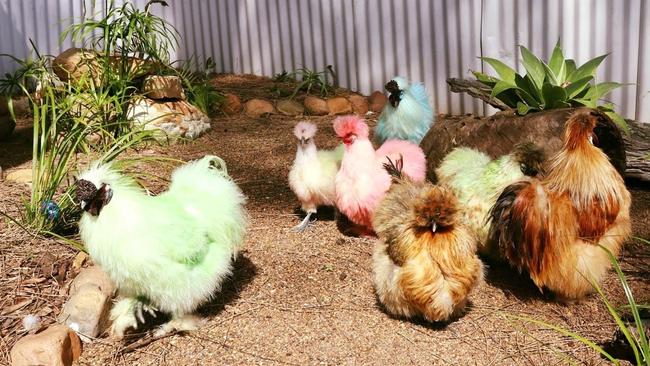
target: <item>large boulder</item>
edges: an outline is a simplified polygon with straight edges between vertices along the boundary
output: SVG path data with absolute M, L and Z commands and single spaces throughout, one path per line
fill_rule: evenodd
M 143 84 L 142 91 L 148 98 L 159 100 L 157 99 L 186 99 L 181 80 L 178 76 L 166 76 L 153 75 L 145 77 Z
M 92 81 L 94 85 L 100 85 L 102 77 L 101 72 L 101 64 L 99 60 L 99 56 L 96 52 L 79 48 L 70 48 L 58 55 L 52 62 L 52 68 L 56 75 L 64 82 L 78 82 L 83 81 L 88 82 Z
M 138 126 L 148 130 L 155 130 L 154 136 L 157 140 L 162 141 L 176 142 L 179 138 L 194 139 L 200 136 L 205 132 L 210 129 L 210 118 L 197 108 L 186 101 L 181 100 L 164 102 L 145 98 L 138 98 L 129 108 L 127 114 L 134 126 Z
M 47 329 L 39 333 L 26 336 L 17 341 L 10 352 L 11 362 L 11 366 L 30 366 L 34 365 L 61 366 L 69 366 L 80 357 L 82 350 L 82 344 L 77 334 L 65 325 L 60 324 L 56 324 L 51 326 Z
M 92 50 L 77 48 L 71 48 L 58 55 L 52 62 L 52 68 L 55 73 L 62 81 L 72 83 L 80 83 L 85 86 L 91 82 L 96 86 L 101 85 L 103 77 L 103 67 L 110 67 L 113 72 L 117 72 L 122 65 L 122 58 L 119 56 L 110 56 L 107 60 L 103 60 L 100 53 Z M 160 67 L 156 63 L 149 61 L 129 56 L 126 60 L 128 69 L 133 78 L 140 77 L 154 73 Z

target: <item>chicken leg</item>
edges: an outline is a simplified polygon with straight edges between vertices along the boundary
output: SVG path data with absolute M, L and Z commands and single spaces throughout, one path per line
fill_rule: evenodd
M 301 232 L 305 231 L 310 225 L 311 223 L 316 221 L 316 218 L 312 221 L 310 221 L 310 219 L 311 215 L 315 213 L 315 211 L 309 211 L 301 223 L 294 227 L 293 228 L 294 231 Z

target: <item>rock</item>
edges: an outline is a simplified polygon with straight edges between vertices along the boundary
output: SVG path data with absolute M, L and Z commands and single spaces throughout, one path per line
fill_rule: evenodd
M 347 97 L 352 106 L 353 113 L 359 116 L 365 116 L 369 109 L 369 104 L 367 98 L 360 95 L 354 94 Z
M 178 76 L 165 76 L 153 75 L 145 77 L 143 84 L 142 91 L 148 98 L 155 99 L 186 99 L 181 80 Z
M 77 293 L 83 286 L 92 285 L 98 287 L 102 293 L 112 297 L 116 290 L 115 284 L 101 268 L 97 266 L 90 266 L 90 267 L 83 269 L 74 279 L 70 287 L 70 295 Z
M 176 142 L 179 138 L 194 139 L 200 136 L 206 131 L 210 129 L 210 121 L 209 117 L 188 102 L 184 100 L 163 102 L 145 98 L 141 98 L 136 100 L 129 108 L 127 115 L 135 126 L 140 126 L 147 130 L 155 130 L 154 137 L 161 142 Z
M 81 251 L 75 256 L 75 257 L 72 263 L 71 268 L 73 272 L 79 272 L 83 266 L 83 264 L 87 261 L 89 257 L 85 252 Z
M 244 113 L 250 117 L 259 117 L 265 114 L 270 114 L 275 113 L 275 109 L 272 103 L 266 100 L 260 99 L 251 99 L 244 104 Z
M 81 82 L 85 84 L 91 81 L 97 86 L 101 85 L 103 77 L 101 54 L 92 50 L 77 48 L 71 48 L 58 55 L 52 62 L 52 68 L 56 75 L 64 82 Z M 133 57 L 128 57 L 127 61 L 129 70 L 132 78 L 140 77 L 154 73 L 159 67 L 155 63 L 137 58 Z M 121 68 L 122 60 L 120 56 L 110 56 L 109 63 L 114 72 L 118 72 L 119 68 Z
M 288 116 L 294 116 L 303 115 L 306 109 L 299 103 L 293 100 L 288 99 L 284 99 L 277 102 L 277 110 L 282 114 Z
M 10 115 L 3 115 L 5 116 L 0 116 L 0 141 L 4 141 L 9 139 L 12 135 L 15 129 L 16 125 L 15 121 L 12 119 Z
M 77 48 L 70 48 L 58 55 L 52 62 L 52 68 L 56 75 L 64 82 L 78 82 L 82 80 L 91 81 L 97 86 L 101 85 L 101 79 L 102 79 L 99 55 L 94 51 Z
M 102 135 L 96 132 L 95 132 L 85 136 L 84 139 L 86 143 L 92 146 L 98 146 L 102 141 Z
M 39 333 L 25 336 L 16 342 L 10 353 L 12 366 L 42 365 L 63 366 L 69 366 L 80 357 L 82 350 L 82 345 L 80 340 L 76 333 L 66 326 L 61 324 L 56 324 Z
M 28 96 L 23 95 L 18 96 L 11 97 L 11 102 L 14 115 L 16 118 L 27 117 L 31 116 L 32 110 Z M 5 116 L 10 115 L 9 110 L 8 101 L 5 96 L 0 96 L 0 116 Z
M 70 296 L 64 305 L 61 313 L 58 318 L 58 321 L 67 325 L 78 333 L 84 341 L 90 341 L 92 337 L 97 337 L 105 329 L 108 324 L 108 316 L 111 304 L 111 300 L 115 292 L 115 286 L 105 273 L 97 266 L 92 266 L 81 271 L 70 286 Z
M 18 169 L 14 169 L 6 173 L 5 180 L 8 182 L 27 184 L 32 184 L 32 168 L 20 168 Z
M 348 114 L 352 113 L 352 106 L 350 102 L 346 98 L 342 97 L 335 97 L 327 100 L 327 105 L 329 112 L 329 114 L 333 115 Z
M 308 96 L 304 99 L 303 104 L 308 112 L 313 115 L 325 115 L 329 113 L 328 103 L 323 99 L 312 96 Z
M 234 115 L 240 113 L 242 109 L 242 104 L 240 99 L 237 95 L 230 93 L 226 93 L 224 96 L 224 100 L 220 110 L 227 115 Z
M 369 109 L 372 111 L 378 113 L 382 111 L 384 107 L 388 100 L 388 99 L 385 94 L 384 94 L 380 91 L 375 91 L 368 97 Z

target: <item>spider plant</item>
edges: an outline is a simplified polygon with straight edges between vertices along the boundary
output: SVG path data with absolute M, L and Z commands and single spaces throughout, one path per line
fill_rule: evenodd
M 105 17 L 96 20 L 97 16 L 84 16 L 82 22 L 72 25 L 61 34 L 61 41 L 69 36 L 74 40 L 81 42 L 86 47 L 96 50 L 101 50 L 105 56 L 116 55 L 121 56 L 122 66 L 126 66 L 129 55 L 142 59 L 168 64 L 170 52 L 174 50 L 178 45 L 179 34 L 175 27 L 163 19 L 150 13 L 150 7 L 155 4 L 159 4 L 163 6 L 168 6 L 167 2 L 159 0 L 149 0 L 143 10 L 136 8 L 131 2 L 127 1 L 121 6 L 117 6 L 114 0 L 103 0 L 103 8 L 107 9 Z M 97 0 L 92 0 L 94 6 Z M 121 70 L 128 70 L 127 66 Z
M 79 118 L 75 109 L 79 108 L 78 99 L 46 85 L 42 90 L 39 99 L 32 99 L 33 120 L 32 182 L 30 199 L 26 206 L 26 222 L 38 232 L 51 232 L 66 226 L 76 210 L 71 194 L 70 180 L 78 152 L 83 150 L 89 152 L 85 144 L 87 137 L 94 133 L 111 136 L 107 129 L 111 129 L 111 123 L 122 123 L 118 118 L 108 123 L 92 123 L 93 117 Z M 95 148 L 104 160 L 112 160 L 121 153 L 149 138 L 151 133 L 139 130 L 132 130 L 116 138 L 108 139 Z M 58 211 L 58 215 L 48 216 L 43 213 L 44 204 L 55 202 Z M 107 106 L 114 105 L 114 97 L 98 102 L 102 105 Z M 68 94 L 75 91 L 68 90 Z

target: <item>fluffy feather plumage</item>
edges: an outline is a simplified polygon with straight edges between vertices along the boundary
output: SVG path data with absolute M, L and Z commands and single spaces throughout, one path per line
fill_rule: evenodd
M 207 156 L 199 160 L 185 164 L 173 173 L 169 189 L 157 196 L 149 196 L 131 179 L 121 174 L 109 165 L 95 165 L 80 176 L 80 182 L 86 181 L 97 187 L 106 187 L 113 195 L 96 216 L 88 212 L 83 214 L 79 224 L 81 237 L 94 261 L 102 267 L 118 287 L 120 295 L 125 298 L 112 311 L 113 333 L 121 337 L 126 329 L 137 325 L 136 310 L 143 310 L 139 298 L 146 298 L 145 304 L 172 315 L 172 326 L 181 324 L 185 316 L 209 299 L 220 287 L 223 280 L 231 274 L 231 262 L 243 242 L 247 221 L 244 208 L 245 198 L 241 191 L 227 175 L 223 161 L 217 157 Z
M 303 222 L 296 227 L 297 230 L 303 230 L 308 227 L 310 216 L 317 212 L 317 207 L 325 205 L 330 206 L 334 205 L 336 200 L 335 185 L 336 175 L 339 169 L 344 150 L 343 144 L 332 150 L 318 150 L 313 139 L 317 129 L 315 124 L 303 121 L 298 123 L 294 129 L 294 134 L 299 141 L 294 162 L 289 174 L 289 186 L 301 203 L 301 209 L 307 214 Z
M 406 140 L 419 144 L 429 129 L 433 121 L 433 110 L 429 102 L 429 97 L 425 87 L 422 83 L 414 83 L 409 85 L 405 78 L 400 77 L 396 77 L 386 84 L 386 89 L 390 92 L 389 103 L 386 104 L 378 120 L 378 123 L 375 129 L 375 140 L 379 144 L 391 139 Z
M 407 141 L 392 140 L 385 143 L 376 152 L 368 138 L 368 128 L 364 120 L 354 116 L 345 116 L 337 118 L 334 122 L 335 133 L 344 141 L 345 150 L 339 171 L 336 176 L 336 203 L 339 210 L 343 213 L 353 222 L 366 228 L 368 233 L 372 232 L 372 215 L 377 205 L 391 185 L 391 179 L 388 173 L 383 169 L 382 164 L 387 162 L 389 158 L 394 161 L 403 157 L 404 165 L 403 173 L 416 182 L 424 181 L 426 170 L 426 159 L 421 149 L 416 145 Z
M 379 299 L 388 311 L 395 315 L 409 317 L 421 315 L 430 321 L 445 321 L 461 312 L 464 308 L 470 293 L 483 279 L 483 266 L 476 254 L 476 240 L 469 230 L 459 219 L 457 211 L 457 200 L 447 187 L 433 185 L 427 182 L 413 183 L 409 178 L 398 178 L 377 208 L 372 224 L 380 240 L 375 247 L 373 258 L 374 285 Z
M 582 298 L 593 290 L 590 280 L 600 282 L 610 266 L 609 256 L 599 245 L 618 255 L 623 242 L 629 237 L 631 231 L 629 218 L 630 196 L 621 177 L 605 155 L 595 144 L 593 131 L 596 126 L 606 123 L 607 117 L 599 112 L 585 112 L 581 111 L 572 116 L 566 125 L 563 149 L 552 159 L 547 177 L 521 181 L 507 187 L 499 197 L 490 213 L 491 224 L 490 239 L 509 263 L 521 271 L 527 271 L 538 287 L 551 289 L 561 300 L 573 300 Z
M 460 203 L 460 214 L 462 221 L 468 225 L 479 241 L 479 250 L 484 254 L 494 257 L 498 257 L 498 251 L 487 245 L 487 238 L 489 227 L 487 223 L 488 212 L 504 188 L 524 177 L 524 172 L 535 175 L 543 171 L 544 155 L 541 150 L 532 144 L 517 145 L 512 153 L 493 160 L 482 152 L 466 147 L 456 148 L 445 157 L 436 171 L 439 182 L 452 188 Z

